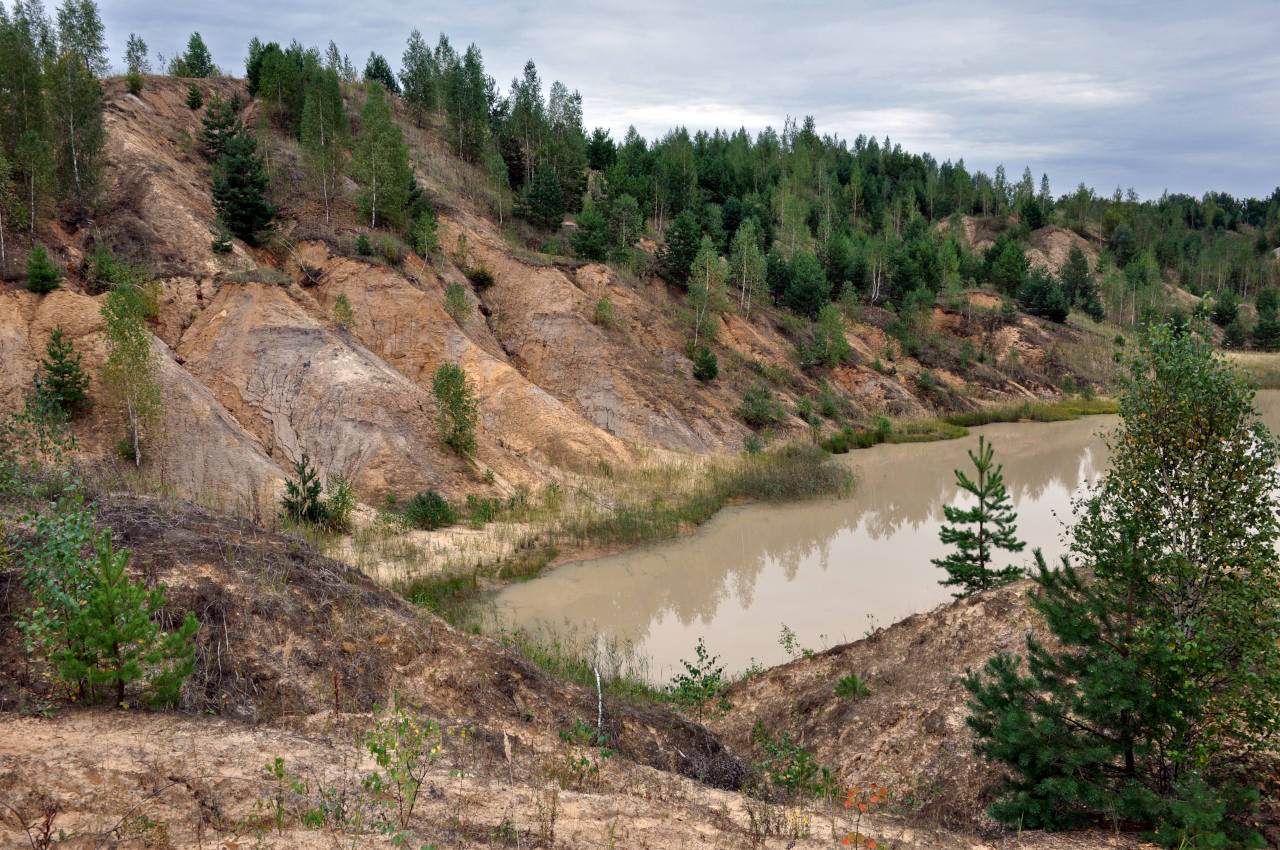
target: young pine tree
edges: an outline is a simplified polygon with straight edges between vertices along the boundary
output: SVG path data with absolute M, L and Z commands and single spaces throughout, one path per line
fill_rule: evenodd
M 31 250 L 26 264 L 27 278 L 26 287 L 29 291 L 40 294 L 51 292 L 60 286 L 61 276 L 59 272 L 53 265 L 44 246 L 37 244 Z
M 1111 435 L 1112 466 L 1091 495 L 1077 506 L 1071 546 L 1079 571 L 1064 558 L 1061 570 L 1049 570 L 1040 557 L 1031 603 L 1048 624 L 1055 646 L 1028 639 L 1027 660 L 1001 654 L 967 679 L 976 751 L 1009 770 L 990 813 L 1004 824 L 1035 828 L 1063 828 L 1096 820 L 1145 823 L 1156 828 L 1153 838 L 1170 847 L 1264 847 L 1250 814 L 1262 771 L 1250 759 L 1275 757 L 1280 718 L 1280 568 L 1275 545 L 1280 532 L 1276 440 L 1258 420 L 1248 382 L 1193 333 L 1176 334 L 1167 326 L 1155 326 L 1130 362 L 1120 404 L 1121 426 Z
M 475 430 L 478 418 L 476 401 L 465 372 L 460 366 L 443 362 L 433 377 L 432 389 L 439 408 L 438 419 L 443 441 L 463 458 L 475 453 L 476 448 Z
M 997 569 L 992 567 L 995 548 L 1018 553 L 1026 544 L 1016 538 L 1016 514 L 1003 480 L 1002 466 L 993 463 L 994 448 L 981 436 L 977 453 L 971 450 L 967 452 L 977 472 L 976 481 L 957 468 L 955 473 L 958 486 L 978 500 L 972 508 L 965 509 L 948 505 L 943 508 L 947 521 L 954 525 L 943 525 L 939 535 L 943 544 L 955 544 L 956 550 L 944 557 L 932 560 L 933 564 L 948 571 L 949 577 L 939 582 L 945 586 L 958 586 L 962 589 L 953 595 L 960 598 L 994 587 L 1015 581 L 1024 575 L 1024 569 L 1012 565 Z
M 83 414 L 87 403 L 86 391 L 90 382 L 89 376 L 82 369 L 80 356 L 69 339 L 65 338 L 62 327 L 58 326 L 52 332 L 46 349 L 47 357 L 40 363 L 44 375 L 37 374 L 39 386 L 49 402 L 55 406 L 67 417 L 73 419 Z
M 326 521 L 327 513 L 321 496 L 322 488 L 317 471 L 311 465 L 308 455 L 304 452 L 294 469 L 296 480 L 285 481 L 286 493 L 282 500 L 282 511 L 285 517 L 295 522 L 303 522 L 315 525 Z
M 194 669 L 194 649 L 190 642 L 200 625 L 190 611 L 177 631 L 165 633 L 154 620 L 166 603 L 163 587 L 150 590 L 143 584 L 131 581 L 126 572 L 129 550 L 114 551 L 108 531 L 96 541 L 96 561 L 89 593 L 68 624 L 69 631 L 77 638 L 74 650 L 56 651 L 51 659 L 64 681 L 81 683 L 90 702 L 96 701 L 102 691 L 112 695 L 115 705 L 126 707 L 126 686 L 138 680 L 146 680 L 153 705 L 169 705 L 177 701 L 181 685 Z

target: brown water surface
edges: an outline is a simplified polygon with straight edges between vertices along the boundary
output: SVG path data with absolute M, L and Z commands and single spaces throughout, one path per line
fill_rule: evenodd
M 982 433 L 993 445 L 1018 514 L 1018 532 L 1028 547 L 1007 562 L 1028 565 L 1037 546 L 1052 560 L 1065 551 L 1064 531 L 1071 519 L 1071 502 L 1103 473 L 1108 456 L 1101 434 L 1117 424 L 1114 415 L 1064 422 L 990 425 L 954 441 L 880 446 L 841 457 L 858 475 L 853 495 L 844 499 L 781 505 L 757 504 L 726 508 L 692 536 L 646 546 L 607 558 L 568 564 L 534 581 L 509 587 L 496 597 L 499 622 L 619 638 L 647 658 L 650 679 L 667 682 L 701 637 L 729 671 L 740 671 L 753 662 L 768 666 L 788 660 L 778 640 L 783 623 L 795 632 L 798 646 L 819 649 L 851 639 L 948 600 L 951 592 L 937 583 L 944 573 L 929 562 L 948 551 L 938 540 L 943 504 L 963 504 L 952 469 L 972 469 L 967 454 Z M 1280 427 L 1280 391 L 1259 393 L 1258 406 L 1271 429 Z

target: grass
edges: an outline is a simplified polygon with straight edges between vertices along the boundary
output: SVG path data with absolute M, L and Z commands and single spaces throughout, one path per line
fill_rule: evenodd
M 1224 352 L 1224 357 L 1252 378 L 1259 389 L 1280 389 L 1280 353 L 1260 352 Z
M 616 638 L 603 638 L 595 635 L 579 636 L 575 633 L 564 635 L 540 629 L 521 629 L 501 631 L 500 639 L 534 664 L 554 676 L 592 690 L 596 688 L 595 674 L 598 669 L 602 693 L 635 703 L 654 704 L 666 701 L 665 691 L 649 683 L 647 658 L 640 656 L 629 642 L 619 643 Z

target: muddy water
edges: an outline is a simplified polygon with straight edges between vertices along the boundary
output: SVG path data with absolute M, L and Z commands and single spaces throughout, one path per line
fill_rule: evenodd
M 994 445 L 1018 514 L 1018 533 L 1029 545 L 1009 561 L 1028 564 L 1035 546 L 1051 558 L 1065 551 L 1064 523 L 1070 523 L 1072 499 L 1097 480 L 1108 461 L 1101 433 L 1115 425 L 1116 417 L 1104 416 L 1059 423 L 1000 424 L 973 430 L 970 437 L 954 441 L 877 447 L 843 456 L 858 478 L 850 498 L 786 505 L 751 505 L 725 509 L 693 536 L 635 549 L 612 557 L 566 565 L 539 579 L 507 588 L 496 599 L 499 622 L 615 637 L 630 643 L 647 662 L 650 679 L 666 682 L 701 637 L 731 672 L 755 662 L 767 666 L 788 660 L 779 638 L 783 623 L 796 633 L 796 647 L 822 648 L 849 640 L 950 599 L 950 592 L 936 583 L 944 573 L 929 562 L 948 551 L 938 540 L 943 504 L 963 504 L 951 470 L 972 468 L 967 455 L 981 433 Z M 1280 426 L 1280 390 L 1258 395 L 1263 418 L 1274 431 Z

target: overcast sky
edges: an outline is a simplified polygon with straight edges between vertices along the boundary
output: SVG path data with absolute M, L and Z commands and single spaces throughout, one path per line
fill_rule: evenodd
M 679 124 L 695 129 L 781 127 L 786 116 L 813 115 L 823 134 L 888 136 L 913 153 L 931 152 L 939 161 L 963 158 L 970 171 L 1004 165 L 1012 181 L 1029 165 L 1037 180 L 1047 172 L 1055 196 L 1071 190 L 1081 180 L 1107 195 L 1117 186 L 1134 187 L 1145 200 L 1168 190 L 1196 195 L 1213 188 L 1241 196 L 1267 197 L 1280 183 L 1280 4 L 1273 0 L 1197 2 L 1021 2 L 999 3 L 703 0 L 699 3 L 564 0 L 546 5 L 524 0 L 439 3 L 227 0 L 161 9 L 153 0 L 99 0 L 113 59 L 119 64 L 128 32 L 138 32 L 155 54 L 181 52 L 191 31 L 200 31 L 219 66 L 240 76 L 250 37 L 324 47 L 332 38 L 361 70 L 371 49 L 384 54 L 396 70 L 410 29 L 419 28 L 430 45 L 444 31 L 459 50 L 474 41 L 504 93 L 527 59 L 535 59 L 545 90 L 556 78 L 582 93 L 586 128 L 608 127 L 619 140 L 631 124 L 650 140 Z

